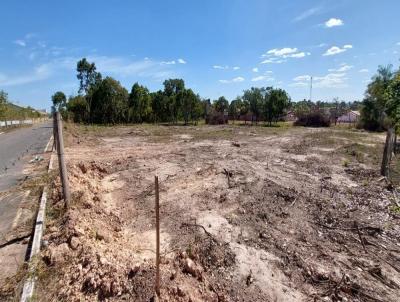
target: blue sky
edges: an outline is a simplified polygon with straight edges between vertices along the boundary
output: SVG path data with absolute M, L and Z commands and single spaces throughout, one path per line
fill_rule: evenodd
M 0 6 L 2 12 L 0 20 L 0 88 L 8 93 L 11 100 L 38 108 L 50 108 L 50 96 L 59 89 L 69 95 L 77 93 L 78 83 L 75 70 L 77 60 L 83 57 L 95 62 L 99 71 L 118 80 L 129 90 L 134 82 L 138 81 L 153 90 L 161 89 L 163 80 L 172 77 L 183 78 L 188 86 L 203 97 L 214 99 L 223 95 L 230 100 L 252 86 L 274 86 L 286 89 L 294 101 L 309 97 L 309 75 L 314 77 L 313 99 L 332 100 L 333 96 L 346 100 L 361 99 L 367 83 L 379 65 L 393 63 L 397 69 L 400 56 L 400 0 L 346 0 L 324 1 L 211 0 L 83 1 L 14 1 L 2 0 Z

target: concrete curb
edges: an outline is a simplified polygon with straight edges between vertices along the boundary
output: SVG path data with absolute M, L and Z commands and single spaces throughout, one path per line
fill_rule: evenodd
M 22 302 L 26 302 L 31 300 L 33 293 L 36 277 L 34 277 L 35 266 L 32 261 L 35 256 L 40 252 L 41 242 L 43 232 L 44 228 L 45 212 L 47 199 L 47 187 L 44 187 L 41 199 L 38 213 L 36 221 L 34 234 L 32 243 L 32 247 L 30 255 L 30 263 L 29 265 L 30 277 L 25 281 L 20 301 Z
M 43 189 L 38 212 L 36 220 L 32 243 L 31 253 L 29 259 L 29 276 L 26 280 L 24 284 L 22 293 L 20 301 L 25 302 L 31 301 L 33 295 L 36 278 L 35 275 L 36 266 L 35 268 L 34 258 L 40 251 L 41 246 L 41 242 L 44 229 L 45 215 L 47 199 L 47 194 L 48 188 L 45 186 Z M 52 151 L 49 163 L 48 172 L 52 169 L 53 157 L 53 153 Z M 51 136 L 48 143 L 43 151 L 46 152 L 54 136 Z

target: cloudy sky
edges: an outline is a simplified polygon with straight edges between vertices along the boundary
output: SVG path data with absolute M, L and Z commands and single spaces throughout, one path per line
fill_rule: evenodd
M 163 80 L 172 77 L 183 78 L 187 85 L 204 97 L 215 99 L 222 95 L 231 100 L 245 89 L 254 86 L 274 86 L 286 89 L 294 101 L 309 97 L 310 75 L 314 80 L 313 99 L 331 100 L 334 96 L 347 100 L 361 99 L 367 83 L 379 65 L 392 63 L 397 69 L 400 56 L 400 0 L 353 0 L 317 1 L 217 0 L 77 1 L 42 1 L 2 0 L 0 6 L 2 12 L 0 20 L 0 89 L 8 92 L 10 99 L 24 105 L 29 105 L 39 108 L 50 108 L 50 96 L 59 89 L 69 95 L 77 93 L 78 85 L 75 69 L 77 60 L 83 57 L 95 62 L 101 73 L 115 77 L 129 90 L 134 82 L 138 81 L 153 90 L 161 89 Z

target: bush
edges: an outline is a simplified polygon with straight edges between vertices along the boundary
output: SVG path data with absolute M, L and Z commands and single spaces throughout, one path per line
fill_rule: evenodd
M 295 126 L 314 127 L 329 127 L 330 125 L 330 121 L 329 117 L 318 111 L 313 112 L 305 113 L 304 113 L 298 117 L 294 124 Z
M 206 124 L 214 125 L 227 124 L 228 122 L 228 116 L 226 116 L 222 113 L 213 111 L 206 117 Z

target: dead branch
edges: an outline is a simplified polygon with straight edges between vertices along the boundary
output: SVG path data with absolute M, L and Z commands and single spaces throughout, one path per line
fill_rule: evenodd
M 197 227 L 202 228 L 205 233 L 211 238 L 213 239 L 213 238 L 212 234 L 207 231 L 204 226 L 198 224 L 186 223 L 182 223 L 181 225 L 181 229 L 183 227 Z
M 354 228 L 355 228 L 357 232 L 362 245 L 365 252 L 366 254 L 367 252 L 366 247 L 364 241 L 364 240 L 361 234 L 360 230 L 356 221 L 354 221 Z

